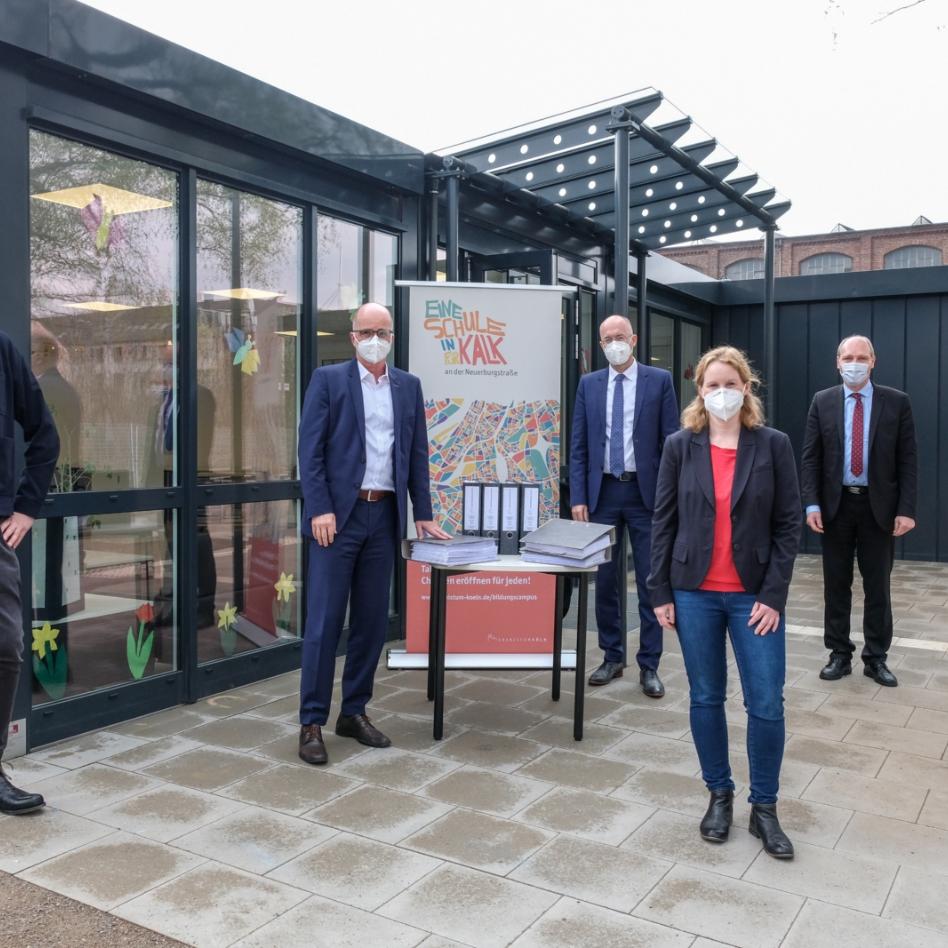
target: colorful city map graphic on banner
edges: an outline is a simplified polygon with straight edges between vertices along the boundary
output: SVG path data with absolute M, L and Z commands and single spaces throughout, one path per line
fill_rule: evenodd
M 539 483 L 541 487 L 541 521 L 558 515 L 559 471 L 559 401 L 551 400 L 503 404 L 476 399 L 466 405 L 463 397 L 426 401 L 432 493 L 435 503 L 435 516 L 452 534 L 461 530 L 461 486 L 464 481 L 489 481 Z

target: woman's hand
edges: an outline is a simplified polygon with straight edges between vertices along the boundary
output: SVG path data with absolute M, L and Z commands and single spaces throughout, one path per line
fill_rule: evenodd
M 776 610 L 760 602 L 755 602 L 751 611 L 748 625 L 753 628 L 756 635 L 765 635 L 776 630 L 779 625 L 780 619 L 780 613 Z
M 654 608 L 654 612 L 657 620 L 662 627 L 674 631 L 675 629 L 675 608 L 674 603 L 668 603 Z

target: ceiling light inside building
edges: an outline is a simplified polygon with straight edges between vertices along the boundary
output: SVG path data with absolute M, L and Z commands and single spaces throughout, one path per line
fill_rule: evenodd
M 86 185 L 31 195 L 36 199 L 65 205 L 79 209 L 85 208 L 98 196 L 107 210 L 116 215 L 126 214 L 171 207 L 173 202 L 100 183 Z
M 252 288 L 242 287 L 216 290 L 208 290 L 204 291 L 206 295 L 211 296 L 227 298 L 237 300 L 274 300 L 285 295 L 285 291 L 270 291 Z

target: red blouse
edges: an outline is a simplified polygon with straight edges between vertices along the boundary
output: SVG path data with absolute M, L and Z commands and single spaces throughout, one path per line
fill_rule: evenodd
M 722 592 L 741 592 L 745 591 L 735 567 L 732 554 L 731 497 L 737 454 L 737 450 L 718 447 L 711 444 L 711 456 L 715 497 L 715 521 L 712 556 L 710 566 L 704 580 L 699 588 L 703 590 Z

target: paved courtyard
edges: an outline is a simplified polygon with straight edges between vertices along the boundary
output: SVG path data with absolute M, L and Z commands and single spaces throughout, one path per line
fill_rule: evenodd
M 434 743 L 423 672 L 380 672 L 371 714 L 396 745 L 381 752 L 329 735 L 330 766 L 309 768 L 296 759 L 298 674 L 286 675 L 38 750 L 9 766 L 16 782 L 46 794 L 50 806 L 33 816 L 0 818 L 0 870 L 194 946 L 532 946 L 687 946 L 942 948 L 948 943 L 948 566 L 922 563 L 896 566 L 896 641 L 890 660 L 901 687 L 886 690 L 858 673 L 839 682 L 822 682 L 820 561 L 800 558 L 788 613 L 788 734 L 779 812 L 798 853 L 793 862 L 771 860 L 745 830 L 749 808 L 741 791 L 730 841 L 721 847 L 701 842 L 696 826 L 707 802 L 689 732 L 685 675 L 673 635 L 660 668 L 668 693 L 661 702 L 644 698 L 633 675 L 587 693 L 585 740 L 572 741 L 570 674 L 560 703 L 550 701 L 548 672 L 448 672 L 445 740 Z M 744 716 L 735 676 L 729 711 L 735 779 L 745 792 Z M 586 663 L 600 660 L 593 646 Z

